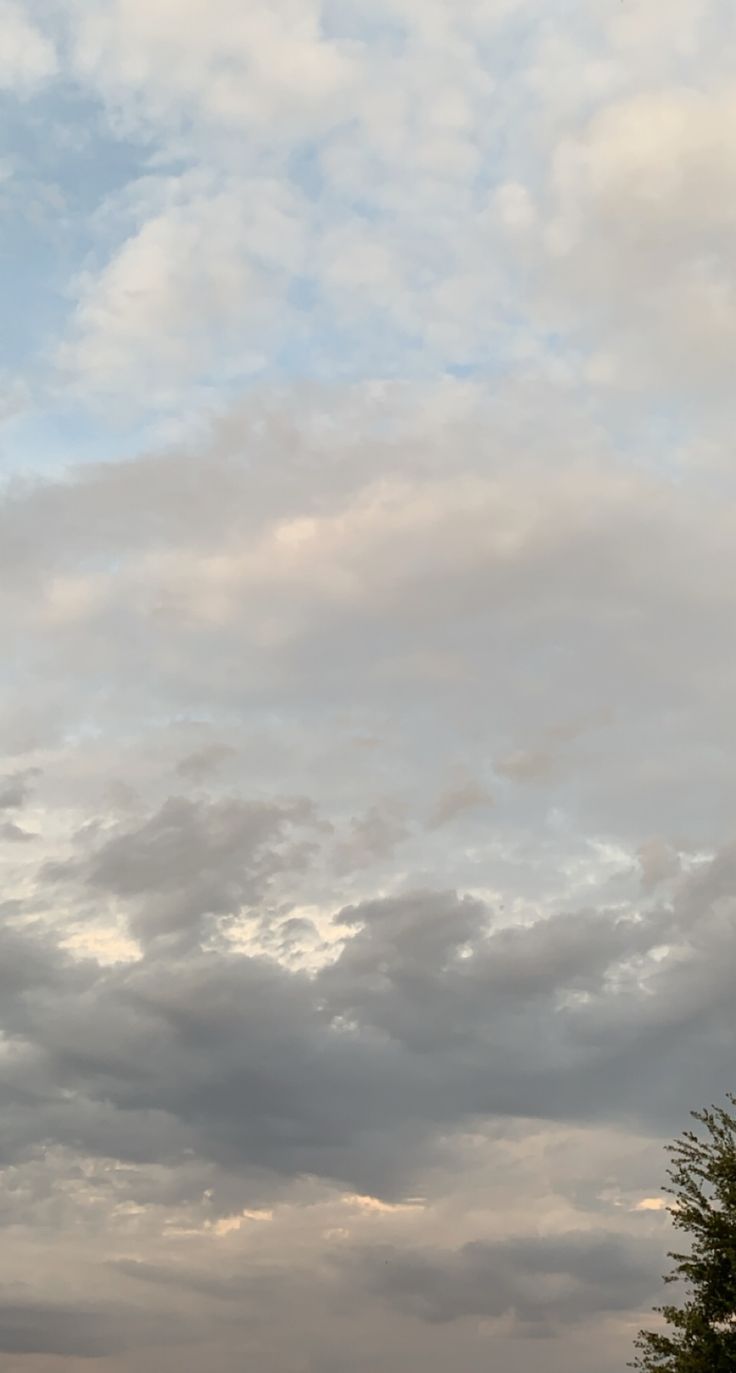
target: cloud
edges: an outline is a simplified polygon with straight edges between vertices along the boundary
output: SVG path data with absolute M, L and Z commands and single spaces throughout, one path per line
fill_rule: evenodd
M 556 760 L 551 753 L 541 750 L 533 751 L 519 750 L 496 762 L 496 772 L 514 782 L 527 783 L 545 782 L 554 770 Z
M 726 247 L 732 216 L 728 186 L 732 174 L 734 113 L 727 91 L 717 80 L 706 90 L 697 91 L 686 84 L 639 89 L 599 106 L 584 127 L 561 140 L 550 158 L 549 218 L 538 234 L 539 267 L 545 261 L 551 307 L 561 322 L 592 343 L 591 366 L 605 383 L 626 388 L 682 385 L 711 397 L 722 393 L 732 324 L 732 282 Z
M 0 1218 L 13 1242 L 0 1257 L 5 1357 L 35 1373 L 88 1359 L 138 1373 L 248 1366 L 281 1373 L 520 1370 L 534 1357 L 553 1373 L 622 1368 L 666 1262 L 670 1221 L 660 1201 L 665 1139 L 732 1084 L 735 769 L 731 429 L 734 14 L 719 0 L 672 0 L 665 20 L 651 7 L 591 0 L 583 15 L 554 0 L 540 13 L 526 0 L 314 0 L 79 3 L 0 5 L 8 164 L 6 296 L 19 323 L 2 374 L 26 403 L 8 422 L 0 507 L 0 627 L 3 649 L 0 995 Z
M 14 494 L 6 506 L 3 565 L 24 570 L 4 584 L 7 633 L 23 633 L 20 651 L 39 684 L 16 704 L 23 719 L 54 681 L 53 662 L 63 662 L 80 695 L 53 710 L 54 721 L 89 710 L 133 718 L 138 710 L 208 710 L 267 692 L 282 712 L 300 711 L 299 698 L 341 692 L 381 734 L 380 709 L 408 709 L 412 692 L 437 705 L 443 750 L 462 694 L 485 752 L 507 770 L 533 769 L 536 755 L 559 758 L 545 782 L 546 793 L 580 806 L 602 831 L 622 825 L 636 847 L 650 831 L 652 810 L 662 804 L 661 837 L 718 824 L 713 798 L 717 786 L 729 787 L 727 770 L 704 742 L 699 720 L 707 713 L 713 729 L 728 729 L 729 655 L 720 627 L 728 616 L 723 591 L 732 573 L 729 509 L 694 477 L 681 488 L 662 476 L 614 472 L 603 456 L 572 463 L 561 456 L 578 420 L 573 411 L 549 439 L 561 461 L 549 466 L 528 455 L 512 470 L 503 462 L 513 423 L 520 452 L 534 441 L 517 419 L 525 391 L 491 407 L 456 386 L 457 419 L 431 438 L 431 417 L 412 434 L 396 401 L 395 440 L 350 439 L 350 405 L 325 442 L 309 436 L 323 400 L 316 394 L 304 419 L 255 410 L 238 418 L 203 451 L 87 469 L 66 482 Z M 678 698 L 682 721 L 675 748 L 692 752 L 700 798 L 695 813 L 684 791 L 669 781 L 677 771 L 673 726 L 658 704 L 668 691 Z M 588 715 L 603 702 L 613 708 L 610 719 L 572 744 L 548 739 L 543 731 L 571 711 Z M 84 683 L 116 676 L 127 688 L 93 699 Z M 399 440 L 412 454 L 401 482 L 387 473 Z M 437 473 L 461 444 L 466 472 L 462 479 Z M 585 636 L 585 652 L 561 655 L 556 645 Z M 352 804 L 351 814 L 366 813 L 380 798 L 373 794 Z M 684 657 L 670 631 L 676 620 L 690 649 Z M 400 795 L 402 784 L 389 779 L 376 792 Z M 434 775 L 421 782 L 436 794 L 443 783 Z M 693 551 L 687 573 L 679 555 L 684 545 Z M 293 791 L 309 791 L 306 774 Z M 595 785 L 605 765 L 607 785 Z
M 83 273 L 75 287 L 76 302 L 68 338 L 58 352 L 59 368 L 87 393 L 116 396 L 127 390 L 127 403 L 141 391 L 154 389 L 164 406 L 169 395 L 180 396 L 182 385 L 208 375 L 214 358 L 229 348 L 231 373 L 240 379 L 261 369 L 277 295 L 284 301 L 290 275 L 297 273 L 304 245 L 297 196 L 275 180 L 264 179 L 209 188 L 195 175 L 190 186 L 186 177 L 144 184 L 136 197 L 135 216 L 139 223 L 100 270 Z
M 427 1321 L 440 1323 L 475 1316 L 496 1320 L 508 1314 L 519 1332 L 529 1335 L 547 1333 L 550 1329 L 587 1320 L 605 1311 L 635 1310 L 658 1290 L 657 1254 L 649 1252 L 644 1259 L 641 1243 L 632 1248 L 617 1235 L 575 1233 L 557 1235 L 524 1237 L 497 1244 L 473 1243 L 454 1253 L 401 1253 L 388 1249 L 369 1250 L 362 1259 L 371 1281 L 389 1302 Z
M 352 818 L 347 836 L 336 844 L 336 864 L 338 871 L 351 871 L 357 868 L 372 866 L 384 859 L 393 857 L 397 845 L 406 838 L 409 832 L 404 820 L 395 807 L 385 807 L 373 806 L 365 815 Z
M 13 822 L 5 822 L 0 825 L 0 837 L 8 842 L 15 843 L 23 843 L 32 842 L 36 836 L 32 833 L 25 830 Z
M 53 45 L 40 29 L 31 22 L 22 5 L 11 3 L 11 0 L 3 0 L 0 10 L 0 86 L 3 90 L 16 92 L 22 96 L 29 95 L 57 74 L 57 58 Z
M 472 778 L 448 785 L 438 797 L 428 823 L 431 828 L 437 828 L 448 823 L 469 810 L 486 809 L 494 804 L 493 797 L 484 786 Z
M 123 898 L 140 899 L 145 904 L 140 917 L 132 919 L 133 932 L 163 933 L 200 922 L 204 917 L 235 912 L 242 906 L 256 902 L 262 895 L 270 876 L 284 866 L 301 867 L 308 860 L 309 846 L 278 847 L 293 821 L 309 820 L 309 807 L 297 802 L 290 807 L 239 801 L 198 802 L 171 796 L 155 815 L 133 830 L 120 826 L 120 832 L 107 837 L 86 862 L 85 880 L 91 886 Z M 64 878 L 64 867 L 50 870 L 48 875 Z
M 246 14 L 233 7 L 231 0 L 217 0 L 214 8 L 196 0 L 189 8 L 184 23 L 170 0 L 163 0 L 147 10 L 136 0 L 118 0 L 104 11 L 73 4 L 69 8 L 74 24 L 74 56 L 77 73 L 94 83 L 113 106 L 139 103 L 149 119 L 180 121 L 195 114 L 217 125 L 251 126 L 272 138 L 302 130 L 305 121 L 316 133 L 338 104 L 352 73 L 348 55 L 322 33 L 320 6 L 310 2 L 294 5 L 290 0 L 271 6 L 258 4 Z
M 81 397 L 120 396 L 171 413 L 193 385 L 210 395 L 254 373 L 278 371 L 287 355 L 313 375 L 408 375 L 458 368 L 495 373 L 500 356 L 612 392 L 621 406 L 644 387 L 682 387 L 708 404 L 724 393 L 733 327 L 728 252 L 731 105 L 725 55 L 733 41 L 731 20 L 716 0 L 678 3 L 666 36 L 646 20 L 598 3 L 580 25 L 557 3 L 539 26 L 525 3 L 422 8 L 394 0 L 368 13 L 362 3 L 336 9 L 304 0 L 252 5 L 246 17 L 227 0 L 189 6 L 186 23 L 173 22 L 169 2 L 144 8 L 135 0 L 94 8 L 68 0 L 70 71 L 81 88 L 103 103 L 117 133 L 153 141 L 163 161 L 176 159 L 185 171 L 132 182 L 121 199 L 135 206 L 133 231 L 119 234 L 120 191 L 108 200 L 102 222 L 113 240 L 105 265 L 83 271 L 71 288 L 77 304 L 56 360 Z
M 663 841 L 655 838 L 648 841 L 641 845 L 638 854 L 642 884 L 645 889 L 653 889 L 663 882 L 676 876 L 681 870 L 681 857 L 670 845 Z
M 235 751 L 231 746 L 224 744 L 212 743 L 195 750 L 179 760 L 175 769 L 179 775 L 196 783 L 202 782 L 235 755 Z
M 135 1323 L 126 1322 L 125 1313 L 118 1309 L 108 1312 L 81 1307 L 48 1304 L 41 1301 L 22 1301 L 7 1297 L 0 1301 L 0 1351 L 9 1355 L 23 1355 L 46 1354 L 61 1358 L 98 1359 L 107 1357 L 148 1342 L 154 1331 L 146 1331 L 146 1323 L 137 1312 Z
M 467 1318 L 502 1321 L 514 1310 L 513 1332 L 549 1337 L 602 1314 L 638 1310 L 658 1281 L 662 1244 L 658 1235 L 570 1233 L 554 1238 L 482 1240 L 477 1182 L 467 1196 L 469 1235 L 455 1251 L 441 1248 L 437 1205 L 458 1167 L 453 1152 L 491 1120 L 538 1113 L 542 1131 L 551 1119 L 610 1120 L 625 1102 L 662 1129 L 687 1072 L 693 1093 L 703 1088 L 702 1053 L 716 1076 L 727 1071 L 729 995 L 721 912 L 734 884 L 726 852 L 705 870 L 680 879 L 673 910 L 654 910 L 647 919 L 588 911 L 538 920 L 528 928 L 506 926 L 481 901 L 434 892 L 364 903 L 336 913 L 344 944 L 314 973 L 290 971 L 264 956 L 189 944 L 108 968 L 61 953 L 31 930 L 5 934 L 3 1024 L 17 1051 L 4 1061 L 4 1093 L 17 1104 L 3 1134 L 4 1157 L 21 1178 L 41 1148 L 58 1150 L 66 1205 L 85 1208 L 90 1190 L 97 1187 L 97 1224 L 145 1226 L 153 1238 L 163 1221 L 191 1235 L 192 1255 L 208 1233 L 237 1241 L 230 1218 L 289 1187 L 346 1182 L 375 1205 L 357 1208 L 367 1222 L 431 1227 L 418 1250 L 416 1232 L 388 1238 L 389 1251 L 352 1247 L 350 1264 L 340 1263 L 351 1303 L 363 1293 L 391 1302 L 399 1317 L 451 1323 Z M 157 1309 L 156 1291 L 237 1305 L 242 1293 L 271 1291 L 277 1274 L 227 1269 L 215 1278 L 164 1257 L 116 1264 Z M 107 854 L 104 879 L 134 914 L 141 880 L 154 897 L 160 886 L 154 861 L 121 886 Z M 306 1224 L 314 1213 L 297 1207 L 273 1210 L 274 1243 L 283 1265 L 284 1225 Z M 619 1164 L 636 1201 L 654 1163 Z M 430 1199 L 424 1209 L 396 1206 L 418 1183 Z M 594 1194 L 614 1164 L 587 1165 Z M 333 1288 L 316 1267 L 320 1303 Z M 506 1190 L 525 1205 L 519 1176 Z M 82 1322 L 74 1348 L 81 1357 L 87 1336 Z M 325 1210 L 321 1230 L 341 1225 Z M 518 1136 L 522 1152 L 530 1130 L 528 1118 Z M 83 890 L 87 868 L 74 877 Z M 682 1054 L 695 1041 L 696 1059 Z M 36 902 L 48 877 L 42 869 Z
M 692 1092 L 701 1086 L 702 1068 L 681 1059 L 685 1041 L 709 1057 L 712 1083 L 726 1070 L 727 985 L 721 976 L 724 937 L 714 897 L 693 928 L 687 913 L 699 889 L 685 881 L 673 917 L 656 909 L 648 919 L 586 911 L 537 920 L 531 927 L 496 927 L 480 901 L 431 892 L 369 902 L 339 912 L 343 948 L 317 972 L 290 971 L 268 957 L 214 948 L 156 947 L 139 960 L 106 968 L 46 951 L 36 938 L 18 933 L 9 939 L 5 961 L 10 991 L 3 1022 L 19 1049 L 6 1067 L 6 1091 L 23 1094 L 32 1086 L 36 1110 L 19 1109 L 7 1142 L 12 1151 L 53 1137 L 60 1144 L 159 1164 L 191 1153 L 222 1168 L 295 1177 L 307 1174 L 350 1184 L 356 1192 L 389 1198 L 412 1184 L 412 1175 L 447 1131 L 469 1128 L 474 1119 L 520 1114 L 579 1119 L 609 1117 L 623 1101 L 637 1101 L 642 1118 L 665 1122 L 673 1099 L 671 1074 L 693 1073 Z M 133 928 L 137 929 L 138 878 L 118 890 L 132 901 Z M 146 871 L 146 892 L 158 893 L 155 867 Z M 186 889 L 175 887 L 186 912 Z
M 136 1259 L 119 1259 L 110 1262 L 115 1271 L 127 1277 L 149 1285 L 171 1287 L 200 1296 L 209 1297 L 227 1301 L 240 1301 L 243 1297 L 243 1282 L 237 1279 L 210 1277 L 186 1269 L 169 1267 Z
M 103 266 L 86 267 L 68 287 L 75 304 L 56 358 L 62 384 L 90 403 L 124 397 L 125 406 L 172 414 L 195 386 L 205 399 L 261 371 L 302 366 L 312 375 L 395 373 L 409 355 L 420 372 L 429 363 L 466 365 L 470 357 L 487 362 L 505 331 L 506 291 L 503 274 L 492 270 L 493 222 L 489 219 L 488 160 L 493 157 L 501 102 L 488 64 L 495 34 L 514 18 L 514 6 L 475 7 L 466 13 L 437 4 L 428 23 L 418 7 L 388 4 L 380 14 L 352 4 L 340 13 L 317 3 L 255 4 L 244 17 L 228 0 L 190 6 L 186 23 L 173 23 L 170 6 L 160 2 L 145 14 L 137 0 L 93 10 L 70 1 L 66 6 L 72 74 L 82 90 L 102 102 L 117 132 L 155 142 L 165 162 L 186 163 L 182 175 L 150 176 L 109 197 L 99 218 L 103 238 L 114 241 Z M 119 221 L 121 200 L 133 205 L 134 231 Z M 377 61 L 384 75 L 380 93 L 374 80 Z
M 647 1197 L 638 1202 L 635 1208 L 637 1211 L 641 1211 L 650 1212 L 648 1211 L 658 1212 L 667 1209 L 667 1203 L 665 1199 L 661 1197 Z
M 0 779 L 0 810 L 19 809 L 24 805 L 29 795 L 33 778 L 37 775 L 37 769 L 31 768 Z

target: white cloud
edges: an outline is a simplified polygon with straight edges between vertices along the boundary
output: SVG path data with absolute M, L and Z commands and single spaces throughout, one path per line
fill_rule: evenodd
M 22 95 L 29 94 L 55 75 L 57 71 L 57 57 L 53 45 L 31 21 L 22 5 L 12 3 L 12 0 L 2 0 L 0 7 L 0 89 L 14 91 Z
M 274 340 L 273 314 L 283 302 L 289 278 L 299 269 L 304 249 L 297 200 L 286 187 L 270 181 L 253 181 L 210 191 L 191 186 L 186 178 L 146 186 L 142 205 L 143 221 L 99 272 L 87 271 L 77 283 L 78 298 L 67 339 L 58 352 L 59 365 L 85 392 L 123 395 L 126 404 L 141 407 L 179 396 L 185 383 L 204 377 L 215 364 L 219 375 L 245 376 L 261 367 Z M 150 214 L 145 218 L 146 199 L 151 200 Z
M 256 130 L 270 140 L 304 134 L 306 127 L 317 131 L 334 116 L 351 74 L 350 58 L 320 33 L 320 5 L 313 0 L 286 0 L 242 6 L 234 0 L 191 0 L 184 11 L 174 0 L 115 0 L 106 6 L 72 3 L 75 64 L 80 76 L 96 84 L 105 99 L 134 119 L 138 113 L 149 119 L 189 123 L 192 118 Z
M 153 163 L 184 166 L 182 172 L 128 188 L 135 223 L 121 231 L 119 189 L 97 216 L 97 252 L 69 287 L 76 302 L 65 339 L 54 353 L 77 399 L 121 394 L 131 412 L 173 415 L 187 397 L 189 411 L 253 372 L 307 368 L 311 375 L 425 375 L 463 366 L 483 372 L 513 365 L 620 394 L 655 385 L 700 400 L 725 394 L 736 327 L 731 261 L 734 120 L 728 53 L 736 51 L 733 16 L 716 0 L 676 0 L 665 26 L 649 7 L 595 3 L 578 16 L 557 0 L 540 17 L 526 0 L 458 5 L 397 0 L 336 6 L 307 0 L 174 4 L 172 0 L 116 0 L 103 4 L 67 0 L 67 75 L 106 105 L 113 131 L 142 139 Z M 39 35 L 20 45 L 30 78 L 54 64 L 47 40 Z M 29 24 L 20 10 L 6 9 L 10 28 Z
M 699 91 L 683 86 L 646 90 L 603 105 L 584 126 L 560 139 L 550 162 L 550 216 L 540 235 L 536 267 L 539 294 L 550 319 L 573 332 L 594 353 L 606 356 L 607 380 L 631 386 L 687 387 L 688 395 L 720 393 L 729 385 L 729 361 L 736 336 L 735 281 L 729 244 L 733 235 L 736 180 L 736 106 L 726 88 Z M 590 379 L 605 380 L 599 362 Z
M 313 368 L 341 366 L 332 334 L 347 331 L 358 362 L 381 371 L 396 367 L 403 338 L 412 337 L 419 356 L 434 360 L 488 351 L 499 323 L 500 278 L 489 270 L 487 197 L 481 189 L 489 143 L 495 138 L 494 84 L 481 50 L 508 8 L 479 5 L 461 13 L 443 2 L 427 7 L 388 5 L 382 15 L 355 8 L 333 16 L 306 0 L 242 7 L 227 0 L 189 5 L 185 17 L 170 3 L 120 0 L 110 6 L 70 6 L 76 79 L 96 92 L 123 125 L 152 139 L 160 155 L 184 156 L 190 172 L 180 179 L 176 210 L 165 206 L 114 252 L 106 269 L 81 277 L 72 334 L 60 356 L 90 394 L 108 389 L 117 373 L 120 392 L 130 392 L 129 371 L 152 369 L 148 405 L 178 402 L 180 392 L 157 389 L 156 371 L 216 384 L 249 367 L 234 360 L 227 311 L 244 318 L 243 350 L 253 367 L 272 367 L 284 342 L 296 340 Z M 247 228 L 251 205 L 263 186 L 297 206 L 303 239 L 299 259 L 274 236 L 270 273 L 264 277 L 249 257 Z M 306 274 L 315 306 L 311 318 L 290 311 L 287 291 Z M 214 273 L 230 277 L 225 312 L 215 304 Z M 204 175 L 216 183 L 213 204 L 206 208 L 196 182 Z M 211 328 L 217 336 L 211 351 L 202 342 Z

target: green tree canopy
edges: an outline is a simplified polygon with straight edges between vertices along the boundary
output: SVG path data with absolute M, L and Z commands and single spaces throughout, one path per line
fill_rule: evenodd
M 736 1118 L 723 1106 L 692 1113 L 701 1130 L 689 1129 L 669 1148 L 671 1163 L 667 1171 L 671 1185 L 665 1189 L 674 1199 L 669 1209 L 675 1226 L 690 1238 L 689 1253 L 669 1253 L 674 1265 L 665 1282 L 682 1284 L 682 1302 L 656 1308 L 664 1318 L 665 1328 L 654 1332 L 642 1331 L 636 1343 L 637 1355 L 632 1367 L 655 1373 L 736 1373 Z M 729 1105 L 736 1106 L 736 1097 L 728 1096 Z

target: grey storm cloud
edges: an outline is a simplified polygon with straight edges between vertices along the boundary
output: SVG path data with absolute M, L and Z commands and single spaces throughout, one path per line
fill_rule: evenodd
M 9 1355 L 47 1354 L 63 1359 L 74 1358 L 95 1360 L 119 1353 L 156 1339 L 156 1324 L 138 1312 L 128 1313 L 118 1307 L 107 1310 L 97 1310 L 93 1307 L 46 1303 L 41 1301 L 23 1301 L 0 1294 L 0 1352 Z
M 294 826 L 309 826 L 313 810 L 307 802 L 283 803 L 249 802 L 241 799 L 201 800 L 171 796 L 139 825 L 120 825 L 115 833 L 105 836 L 88 856 L 46 866 L 44 878 L 62 883 L 82 879 L 90 888 L 139 903 L 139 910 L 130 916 L 131 929 L 140 937 L 199 930 L 199 923 L 206 917 L 235 913 L 243 905 L 258 901 L 273 873 L 285 870 L 298 871 L 309 863 L 310 847 L 308 837 L 292 838 Z
M 32 842 L 37 836 L 18 825 L 13 822 L 5 822 L 0 825 L 0 837 L 8 842 L 22 844 Z
M 31 768 L 0 778 L 0 810 L 19 809 L 24 806 L 31 792 L 33 780 L 37 773 L 37 769 Z
M 659 1253 L 656 1247 L 613 1234 L 565 1233 L 558 1235 L 514 1238 L 498 1243 L 471 1243 L 454 1252 L 402 1252 L 386 1247 L 354 1256 L 372 1285 L 391 1303 L 427 1321 L 442 1323 L 468 1317 L 498 1318 L 510 1313 L 522 1333 L 547 1333 L 556 1327 L 580 1322 L 602 1313 L 630 1309 L 659 1289 Z
M 473 898 L 429 891 L 345 908 L 334 917 L 345 938 L 337 957 L 317 971 L 287 969 L 267 956 L 153 943 L 143 960 L 102 969 L 90 960 L 79 962 L 24 931 L 5 936 L 3 1028 L 17 1049 L 3 1065 L 4 1090 L 20 1102 L 6 1128 L 6 1148 L 14 1157 L 54 1137 L 62 1144 L 156 1162 L 191 1152 L 224 1168 L 336 1179 L 357 1189 L 390 1196 L 407 1186 L 438 1135 L 481 1118 L 506 1114 L 602 1119 L 635 1099 L 643 1116 L 668 1121 L 672 1073 L 685 1073 L 696 1096 L 706 1060 L 713 1081 L 728 1068 L 725 1032 L 730 1010 L 721 892 L 727 869 L 717 858 L 709 881 L 716 904 L 688 914 L 709 877 L 692 879 L 679 898 L 683 931 L 665 908 L 644 919 L 591 911 L 553 916 L 526 927 L 494 929 L 490 908 Z M 153 899 L 161 886 L 158 816 L 152 853 L 132 842 L 127 872 L 119 849 L 104 850 L 106 879 L 136 901 L 147 881 Z M 166 837 L 167 853 L 183 855 L 192 816 L 177 809 L 184 836 Z M 671 959 L 647 960 L 666 940 L 677 940 Z M 200 874 L 190 847 L 186 872 L 199 893 Z M 646 972 L 641 984 L 626 976 L 633 958 Z M 247 816 L 245 849 L 252 840 L 252 818 L 246 807 L 238 816 Z M 208 872 L 213 850 L 205 844 L 198 858 Z
M 243 1301 L 246 1283 L 242 1277 L 207 1276 L 195 1271 L 152 1263 L 137 1259 L 122 1259 L 110 1260 L 110 1267 L 117 1273 L 142 1283 L 174 1288 L 178 1290 L 227 1301 Z
M 194 751 L 179 760 L 176 770 L 183 777 L 188 778 L 196 782 L 202 782 L 214 773 L 218 768 L 236 755 L 236 750 L 225 744 L 212 743 Z

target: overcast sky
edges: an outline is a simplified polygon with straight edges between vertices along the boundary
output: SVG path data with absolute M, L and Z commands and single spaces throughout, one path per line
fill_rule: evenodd
M 0 0 L 0 422 L 0 855 L 3 865 L 0 947 L 0 1370 L 4 1373 L 538 1373 L 615 1373 L 660 1292 L 670 1229 L 662 1195 L 665 1141 L 735 1084 L 733 980 L 736 921 L 736 531 L 733 374 L 736 351 L 736 7 L 728 0 Z

